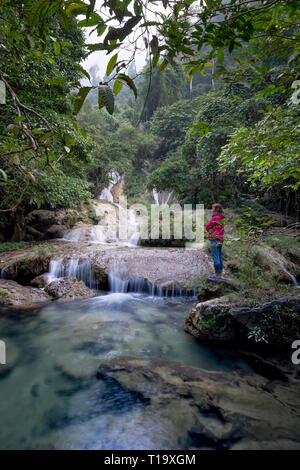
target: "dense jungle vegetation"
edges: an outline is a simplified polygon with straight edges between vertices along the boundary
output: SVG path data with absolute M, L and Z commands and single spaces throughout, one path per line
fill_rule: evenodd
M 114 169 L 125 175 L 126 191 L 129 202 L 152 203 L 152 187 L 159 191 L 172 191 L 180 203 L 204 203 L 206 208 L 217 201 L 230 208 L 249 207 L 259 213 L 262 207 L 299 218 L 300 155 L 299 151 L 300 85 L 299 3 L 295 0 L 240 1 L 175 1 L 107 0 L 100 1 L 50 0 L 3 0 L 0 5 L 0 84 L 0 241 L 21 241 L 29 238 L 25 234 L 26 218 L 29 212 L 36 208 L 54 209 L 74 207 L 98 195 L 107 184 L 109 171 Z M 82 67 L 82 61 L 95 51 L 107 52 L 109 60 L 105 75 L 101 77 L 96 65 L 87 71 Z M 142 48 L 145 52 L 146 62 L 143 70 L 136 70 L 135 55 Z M 89 34 L 92 30 L 97 33 L 96 42 L 90 43 Z M 125 47 L 128 53 L 125 59 L 119 57 Z

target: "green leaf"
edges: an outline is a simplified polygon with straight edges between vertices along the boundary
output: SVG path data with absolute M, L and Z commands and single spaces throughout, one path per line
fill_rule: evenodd
M 106 71 L 106 75 L 109 77 L 111 74 L 117 62 L 118 57 L 118 53 L 111 57 L 111 58 L 108 63 Z
M 159 72 L 163 71 L 167 66 L 169 62 L 165 59 L 163 59 L 163 60 L 160 64 L 159 68 Z
M 160 54 L 158 54 L 154 56 L 152 61 L 152 65 L 154 68 L 157 64 L 159 60 L 160 56 Z
M 54 51 L 55 55 L 59 55 L 61 50 L 60 45 L 57 41 L 53 43 Z
M 175 19 L 177 19 L 180 11 L 184 8 L 185 8 L 185 5 L 184 4 L 176 3 L 174 7 L 174 13 Z
M 98 26 L 97 29 L 97 35 L 100 36 L 104 33 L 107 27 L 105 24 L 102 24 Z
M 64 29 L 67 31 L 69 30 L 69 19 L 65 11 L 61 9 L 60 8 L 59 15 L 60 21 Z
M 90 80 L 91 78 L 89 73 L 79 64 L 75 64 L 75 68 L 78 70 Z
M 88 6 L 83 2 L 77 1 L 79 2 L 74 2 L 67 6 L 65 10 L 66 13 L 68 17 L 74 17 L 80 14 L 83 14 L 87 12 Z
M 135 96 L 136 99 L 137 97 L 137 90 L 135 85 L 132 79 L 128 76 L 122 73 L 117 75 L 117 80 L 122 82 L 126 84 L 133 92 Z
M 62 85 L 66 83 L 67 81 L 67 79 L 65 78 L 58 78 L 60 79 L 56 78 L 58 79 L 51 79 L 46 81 L 45 83 L 49 85 Z
M 82 87 L 79 91 L 76 97 L 74 105 L 75 112 L 78 113 L 80 110 L 88 94 L 92 87 Z
M 222 64 L 224 60 L 224 53 L 223 48 L 219 48 L 217 54 L 217 58 L 219 62 L 220 63 Z
M 159 45 L 157 36 L 154 35 L 151 41 L 150 42 L 150 46 L 153 56 L 159 55 L 158 54 L 158 47 Z
M 98 104 L 100 110 L 104 105 L 109 113 L 109 114 L 113 114 L 114 110 L 114 95 L 109 85 L 99 85 L 98 90 Z
M 113 88 L 113 93 L 116 95 L 120 92 L 123 86 L 123 82 L 116 80 L 115 80 Z

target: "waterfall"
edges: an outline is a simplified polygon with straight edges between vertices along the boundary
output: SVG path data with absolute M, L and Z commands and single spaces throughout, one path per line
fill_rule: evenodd
M 189 289 L 178 288 L 173 285 L 171 290 L 167 288 L 161 287 L 151 283 L 147 279 L 141 278 L 136 278 L 128 279 L 126 269 L 124 265 L 116 263 L 111 266 L 108 278 L 109 282 L 109 289 L 110 293 L 143 293 L 153 297 L 166 297 L 170 298 L 181 297 L 196 297 L 197 293 L 197 289 Z
M 268 255 L 280 265 L 283 270 L 291 279 L 293 285 L 295 289 L 300 289 L 300 286 L 297 281 L 294 275 L 288 271 L 283 262 L 280 258 L 276 256 L 272 253 L 268 252 Z
M 153 195 L 154 201 L 156 205 L 163 204 L 168 204 L 173 196 L 173 191 L 163 191 L 157 192 L 156 188 L 153 188 L 152 193 L 153 191 Z
M 159 205 L 159 196 L 157 191 L 154 187 L 153 189 L 153 195 L 154 201 L 156 205 Z
M 6 279 L 6 273 L 4 267 L 0 272 L 0 279 Z
M 97 281 L 96 283 L 93 267 L 89 260 L 71 259 L 66 261 L 61 259 L 50 260 L 49 271 L 49 282 L 59 278 L 68 276 L 75 277 L 80 281 L 83 281 L 88 287 L 93 288 L 97 288 Z
M 109 173 L 109 184 L 108 188 L 104 188 L 101 193 L 98 197 L 99 200 L 105 200 L 112 203 L 114 202 L 113 196 L 111 192 L 112 188 L 117 184 L 121 177 L 119 173 L 116 171 L 114 170 Z

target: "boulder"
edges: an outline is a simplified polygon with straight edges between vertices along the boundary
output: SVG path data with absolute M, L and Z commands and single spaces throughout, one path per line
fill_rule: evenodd
M 7 261 L 1 267 L 5 273 L 5 278 L 15 280 L 18 282 L 26 283 L 31 281 L 32 279 L 48 270 L 49 265 L 51 257 L 51 253 L 46 246 L 41 245 L 38 251 L 33 251 L 29 249 L 24 249 L 24 251 L 20 251 L 19 255 L 16 253 L 12 252 L 11 257 L 7 257 Z
M 33 224 L 41 224 L 44 226 L 49 226 L 55 223 L 56 221 L 56 216 L 55 211 L 46 210 L 42 209 L 38 209 L 33 211 L 28 214 L 28 216 L 31 220 Z
M 198 288 L 197 293 L 198 300 L 203 302 L 204 301 L 219 297 L 222 297 L 229 293 L 233 291 L 239 291 L 239 286 L 235 283 L 229 280 L 225 279 L 214 279 L 206 278 L 201 284 Z
M 87 287 L 83 281 L 79 281 L 74 277 L 64 277 L 53 281 L 46 286 L 45 290 L 48 294 L 56 299 L 65 300 L 63 301 L 74 300 L 89 298 L 96 296 L 97 294 L 93 291 Z
M 264 449 L 289 448 L 300 449 L 300 400 L 298 390 L 298 383 L 288 384 L 280 381 L 273 383 L 273 388 L 268 387 L 269 381 L 257 375 L 238 370 L 233 372 L 210 371 L 161 359 L 139 359 L 127 357 L 118 357 L 102 362 L 98 370 L 98 379 L 114 383 L 138 398 L 139 402 L 144 404 L 142 419 L 144 424 L 149 421 L 149 426 L 154 417 L 159 417 L 160 442 L 163 448 L 208 449 L 222 450 L 235 448 L 246 449 L 255 447 Z
M 201 302 L 189 313 L 185 323 L 185 330 L 204 342 L 223 343 L 235 343 L 250 347 L 255 345 L 280 349 L 290 349 L 292 342 L 299 336 L 300 314 L 300 298 L 296 297 L 286 297 L 269 302 L 264 304 L 259 307 L 247 307 L 232 305 L 227 297 Z
M 64 225 L 62 225 L 54 224 L 50 226 L 47 231 L 47 236 L 50 238 L 63 238 L 65 231 L 66 233 L 67 227 Z
M 34 287 L 40 288 L 44 288 L 50 281 L 49 273 L 45 273 L 38 276 L 36 277 L 30 281 L 30 284 Z
M 193 308 L 186 319 L 185 326 L 186 331 L 205 343 L 223 343 L 236 341 L 237 336 L 237 326 L 235 321 L 230 314 L 230 303 L 227 296 L 222 297 L 198 303 L 195 308 Z
M 0 304 L 24 309 L 31 308 L 47 301 L 52 300 L 50 296 L 45 292 L 39 289 L 19 285 L 17 282 L 10 280 L 0 280 Z

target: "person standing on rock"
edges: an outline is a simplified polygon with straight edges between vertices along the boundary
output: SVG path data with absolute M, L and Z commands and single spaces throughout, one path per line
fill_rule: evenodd
M 209 234 L 209 238 L 210 242 L 211 250 L 214 266 L 215 271 L 215 275 L 208 276 L 211 279 L 218 279 L 222 278 L 223 265 L 222 252 L 222 245 L 224 241 L 224 222 L 225 216 L 223 208 L 221 204 L 217 203 L 212 205 L 212 217 L 206 226 L 206 230 Z

